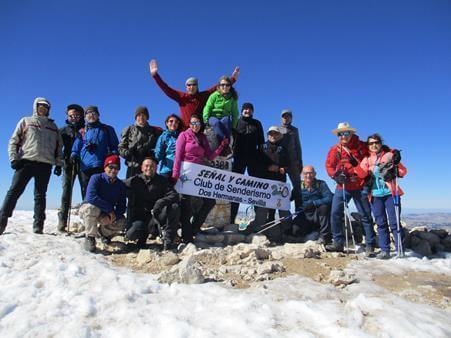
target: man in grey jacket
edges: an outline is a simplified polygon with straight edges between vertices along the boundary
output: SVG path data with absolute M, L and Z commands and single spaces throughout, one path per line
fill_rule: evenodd
M 288 174 L 293 186 L 293 193 L 296 209 L 299 209 L 302 205 L 302 198 L 300 192 L 300 174 L 303 168 L 301 143 L 298 129 L 292 125 L 293 114 L 291 110 L 287 109 L 283 109 L 281 115 L 281 120 L 282 126 L 286 131 L 282 140 L 282 144 L 288 153 L 289 161 Z
M 24 191 L 29 181 L 34 177 L 34 215 L 33 232 L 39 234 L 43 234 L 43 229 L 45 217 L 46 199 L 46 193 L 51 173 L 52 165 L 56 165 L 55 172 L 56 175 L 61 175 L 62 157 L 62 140 L 58 128 L 52 119 L 48 118 L 51 105 L 47 99 L 39 97 L 34 100 L 32 117 L 23 117 L 17 125 L 9 142 L 8 149 L 9 159 L 11 163 L 11 167 L 15 170 L 11 186 L 7 193 L 0 211 L 0 235 L 4 232 L 9 218 L 12 214 L 18 200 Z

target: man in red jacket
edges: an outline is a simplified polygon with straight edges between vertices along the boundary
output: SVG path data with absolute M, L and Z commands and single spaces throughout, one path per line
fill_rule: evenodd
M 332 203 L 331 220 L 331 226 L 333 237 L 333 244 L 326 245 L 326 250 L 331 251 L 343 251 L 344 241 L 342 229 L 344 212 L 343 188 L 346 204 L 352 198 L 361 217 L 365 233 L 366 251 L 367 255 L 371 255 L 374 251 L 375 241 L 375 235 L 372 223 L 371 208 L 368 199 L 368 195 L 364 188 L 364 180 L 358 177 L 355 172 L 354 168 L 358 166 L 361 160 L 368 155 L 366 143 L 359 140 L 359 138 L 355 133 L 356 129 L 351 127 L 348 122 L 343 122 L 338 124 L 338 128 L 331 132 L 338 136 L 338 143 L 331 148 L 327 156 L 326 165 L 326 169 L 329 176 L 337 182 L 336 188 Z
M 174 89 L 169 86 L 163 81 L 158 73 L 158 66 L 157 61 L 154 59 L 149 62 L 149 67 L 151 75 L 164 93 L 179 104 L 181 117 L 184 123 L 183 130 L 186 130 L 189 126 L 191 115 L 195 114 L 199 116 L 203 116 L 203 109 L 209 97 L 217 88 L 217 84 L 204 91 L 199 91 L 198 86 L 198 80 L 194 77 L 188 78 L 185 83 L 186 88 L 186 92 L 182 92 Z M 235 83 L 238 78 L 240 70 L 239 67 L 235 67 L 231 77 L 232 84 Z

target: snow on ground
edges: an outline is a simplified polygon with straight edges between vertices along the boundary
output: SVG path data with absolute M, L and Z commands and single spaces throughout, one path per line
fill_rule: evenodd
M 6 233 L 0 237 L 0 337 L 220 337 L 398 337 L 451 337 L 451 317 L 449 311 L 407 301 L 365 279 L 342 290 L 298 276 L 293 276 L 265 283 L 258 287 L 243 290 L 228 288 L 219 283 L 210 283 L 199 285 L 160 285 L 153 275 L 137 274 L 123 268 L 114 267 L 101 256 L 87 253 L 82 249 L 82 241 L 71 237 L 50 235 L 56 228 L 56 211 L 47 211 L 46 235 L 32 235 L 32 212 L 18 210 L 10 220 Z M 445 259 L 423 260 L 413 257 L 403 260 L 392 260 L 388 262 L 358 261 L 353 267 L 362 277 L 375 269 L 388 269 L 387 271 L 404 271 L 408 269 L 423 269 L 440 273 L 451 274 L 451 256 Z

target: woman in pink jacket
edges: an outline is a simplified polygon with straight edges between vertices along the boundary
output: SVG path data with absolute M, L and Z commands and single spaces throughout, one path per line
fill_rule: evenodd
M 399 224 L 400 233 L 399 237 L 397 231 L 398 227 L 395 206 L 395 196 L 398 195 L 399 211 L 400 209 L 400 197 L 404 193 L 397 185 L 397 177 L 404 177 L 408 170 L 400 162 L 401 158 L 399 150 L 390 150 L 387 146 L 383 145 L 383 141 L 379 133 L 368 136 L 367 143 L 369 150 L 369 156 L 365 157 L 355 169 L 357 175 L 361 178 L 366 178 L 369 186 L 369 196 L 374 216 L 376 221 L 379 240 L 379 244 L 381 251 L 377 257 L 380 259 L 386 259 L 390 258 L 390 236 L 388 226 L 388 222 L 395 241 L 395 247 L 398 248 L 398 238 L 404 239 L 404 231 Z
M 206 164 L 206 159 L 211 160 L 215 159 L 229 142 L 227 138 L 224 139 L 218 148 L 214 151 L 211 150 L 207 138 L 202 131 L 203 127 L 201 118 L 195 114 L 190 117 L 189 129 L 181 133 L 177 139 L 175 156 L 172 177 L 173 181 L 176 182 L 180 176 L 181 166 L 183 161 L 202 165 Z M 204 222 L 212 208 L 215 206 L 215 199 L 196 197 L 188 195 L 182 195 L 181 202 L 181 211 L 182 235 L 184 243 L 192 242 L 193 236 L 199 231 L 201 226 Z M 197 213 L 193 214 L 193 203 L 198 204 L 200 200 L 202 205 Z

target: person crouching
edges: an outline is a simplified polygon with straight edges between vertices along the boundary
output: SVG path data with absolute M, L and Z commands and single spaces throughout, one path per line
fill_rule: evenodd
M 126 220 L 123 214 L 126 210 L 126 186 L 117 176 L 120 169 L 120 159 L 118 155 L 109 155 L 104 162 L 104 173 L 94 174 L 90 179 L 87 188 L 85 200 L 80 209 L 80 215 L 86 228 L 85 232 L 86 236 L 84 246 L 87 251 L 92 252 L 96 252 L 96 237 L 102 237 L 108 240 L 121 232 L 125 229 Z
M 157 163 L 151 158 L 147 158 L 142 162 L 141 169 L 142 173 L 129 178 L 125 182 L 129 192 L 129 209 L 130 219 L 128 223 L 129 227 L 126 232 L 127 239 L 132 240 L 137 240 L 137 244 L 140 248 L 144 247 L 148 236 L 154 226 L 158 226 L 163 244 L 163 250 L 175 249 L 174 241 L 180 216 L 179 195 L 174 189 L 170 181 L 166 178 L 156 173 Z

